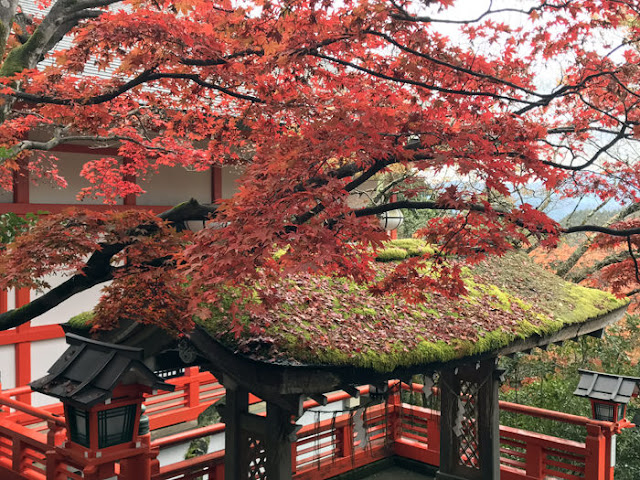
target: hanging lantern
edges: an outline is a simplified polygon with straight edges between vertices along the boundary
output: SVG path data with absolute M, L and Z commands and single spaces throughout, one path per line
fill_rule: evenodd
M 395 209 L 383 213 L 379 216 L 380 226 L 386 231 L 391 231 L 395 230 L 401 226 L 403 222 L 404 218 L 402 211 L 399 209 Z

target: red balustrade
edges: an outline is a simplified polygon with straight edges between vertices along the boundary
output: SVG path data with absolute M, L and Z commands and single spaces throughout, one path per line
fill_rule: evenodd
M 370 406 L 362 414 L 362 410 L 341 414 L 301 427 L 292 448 L 294 478 L 298 480 L 319 480 L 347 472 L 357 467 L 394 455 L 437 466 L 439 462 L 439 432 L 440 416 L 437 410 L 401 403 L 396 393 L 388 402 Z M 500 401 L 500 408 L 507 411 L 586 427 L 585 442 L 577 442 L 509 427 L 501 426 L 501 478 L 505 480 L 527 480 L 550 477 L 568 480 L 613 480 L 613 470 L 609 466 L 611 435 L 617 433 L 617 424 Z M 92 460 L 67 457 L 54 448 L 64 441 L 64 423 L 59 405 L 37 408 L 12 398 L 25 393 L 24 387 L 0 392 L 0 473 L 3 478 L 32 480 L 73 479 L 97 480 L 102 476 L 99 468 Z M 163 426 L 179 418 L 191 418 L 224 394 L 224 390 L 211 374 L 192 370 L 187 376 L 171 380 L 178 388 L 178 393 L 151 395 L 147 400 L 152 419 L 157 418 L 155 424 Z M 161 449 L 188 442 L 197 438 L 224 433 L 224 424 L 217 424 L 176 434 L 153 441 L 148 448 L 152 480 L 194 480 L 207 474 L 211 480 L 222 480 L 224 476 L 224 451 L 213 452 L 202 456 L 160 467 L 156 458 Z M 330 403 L 350 398 L 345 392 L 327 395 Z M 422 385 L 403 385 L 404 390 L 421 391 Z M 316 405 L 312 400 L 305 402 L 306 409 Z M 361 387 L 361 394 L 368 390 Z
M 153 430 L 172 425 L 194 420 L 207 408 L 221 398 L 225 393 L 225 389 L 210 372 L 200 372 L 197 366 L 185 369 L 185 376 L 168 379 L 167 383 L 175 385 L 175 391 L 170 393 L 163 393 L 147 396 L 145 403 L 150 421 L 150 428 Z

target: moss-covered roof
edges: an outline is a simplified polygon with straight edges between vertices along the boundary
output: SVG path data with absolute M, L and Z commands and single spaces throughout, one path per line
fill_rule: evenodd
M 532 262 L 525 254 L 515 252 L 500 258 L 493 258 L 465 271 L 464 278 L 469 295 L 453 299 L 432 293 L 424 304 L 408 304 L 396 295 L 374 296 L 365 285 L 359 285 L 347 279 L 308 275 L 288 276 L 269 288 L 269 297 L 278 301 L 262 304 L 262 309 L 251 308 L 237 316 L 245 326 L 239 337 L 230 332 L 231 319 L 228 307 L 234 299 L 233 292 L 229 292 L 224 303 L 211 307 L 213 314 L 209 320 L 197 322 L 212 336 L 231 349 L 256 359 L 306 365 L 338 365 L 371 368 L 381 372 L 437 362 L 443 362 L 498 350 L 517 340 L 537 335 L 542 336 L 550 335 L 569 325 L 582 323 L 602 316 L 627 304 L 608 293 L 566 282 Z M 429 247 L 417 240 L 401 240 L 389 243 L 387 250 L 378 253 L 379 261 L 390 261 L 424 253 Z M 253 305 L 260 304 L 265 292 L 256 285 Z
M 254 359 L 290 365 L 365 367 L 381 372 L 453 360 L 498 351 L 514 342 L 535 336 L 546 337 L 566 327 L 599 318 L 626 305 L 627 301 L 618 299 L 609 293 L 566 282 L 536 264 L 524 253 L 514 252 L 499 258 L 495 257 L 463 271 L 468 296 L 453 299 L 431 293 L 425 303 L 411 305 L 396 295 L 374 296 L 367 287 L 347 279 L 306 274 L 283 277 L 277 285 L 256 286 L 251 308 L 241 309 L 236 318 L 244 327 L 238 338 L 231 330 L 230 304 L 236 300 L 233 290 L 227 291 L 222 302 L 211 306 L 212 318 L 197 321 L 211 336 L 230 349 Z M 420 240 L 407 239 L 390 242 L 377 256 L 382 270 L 394 268 L 387 263 L 427 253 L 430 247 Z M 66 327 L 74 332 L 87 334 L 92 325 L 93 313 L 87 312 L 72 318 Z M 270 298 L 268 304 L 261 302 L 260 298 Z

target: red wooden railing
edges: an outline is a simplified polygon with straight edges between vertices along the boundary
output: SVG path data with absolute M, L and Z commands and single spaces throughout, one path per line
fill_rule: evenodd
M 403 403 L 394 394 L 389 402 L 368 407 L 364 413 L 361 430 L 353 417 L 361 412 L 335 414 L 329 419 L 302 427 L 292 448 L 294 478 L 298 480 L 316 480 L 325 479 L 392 455 L 404 457 L 435 466 L 439 465 L 439 411 Z M 528 480 L 550 477 L 571 480 L 611 480 L 613 472 L 609 465 L 610 438 L 616 430 L 616 424 L 500 401 L 501 410 L 586 427 L 585 442 L 577 442 L 509 427 L 501 426 L 501 478 L 505 480 Z M 64 422 L 57 412 L 58 407 L 35 408 L 11 398 L 24 393 L 22 388 L 0 392 L 0 471 L 11 472 L 16 479 L 47 480 L 46 472 L 64 472 L 63 477 L 75 480 L 98 478 L 89 465 L 53 454 L 54 445 L 60 445 L 64 437 Z M 181 418 L 183 410 L 194 412 L 218 398 L 222 387 L 209 375 L 193 371 L 183 378 L 173 380 L 181 393 L 148 397 L 149 410 L 160 419 L 155 424 L 162 425 L 170 418 Z M 151 461 L 152 480 L 193 480 L 207 474 L 211 480 L 222 480 L 224 476 L 224 451 L 217 451 L 206 455 L 160 467 L 156 459 Z M 165 437 L 151 442 L 152 459 L 164 448 L 224 432 L 224 424 L 216 424 Z M 330 404 L 350 397 L 346 393 L 340 392 L 328 395 Z M 419 391 L 422 385 L 403 385 L 403 389 Z M 316 406 L 315 401 L 305 401 L 305 408 Z M 367 388 L 361 388 L 361 393 L 367 393 Z
M 152 430 L 196 419 L 205 409 L 214 403 L 225 394 L 225 389 L 210 372 L 200 372 L 197 366 L 185 369 L 184 376 L 168 379 L 167 383 L 175 385 L 175 391 L 170 393 L 163 393 L 147 396 L 145 403 L 147 408 L 146 413 L 149 417 Z

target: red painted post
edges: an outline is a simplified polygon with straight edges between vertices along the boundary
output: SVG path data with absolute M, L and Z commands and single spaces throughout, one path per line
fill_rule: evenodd
M 213 480 L 224 480 L 224 463 L 218 463 L 215 467 L 215 475 Z
M 0 313 L 5 313 L 8 309 L 8 295 L 6 290 L 0 290 Z
M 66 438 L 66 434 L 65 429 L 55 423 L 51 421 L 48 421 L 47 444 L 51 446 L 55 446 L 60 445 L 64 442 Z
M 339 442 L 338 449 L 338 455 L 341 457 L 351 457 L 354 453 L 354 431 L 353 424 L 350 422 L 344 426 L 338 428 L 337 432 L 337 439 L 335 439 Z
M 199 392 L 199 380 L 195 380 L 195 377 L 200 373 L 198 367 L 189 367 L 185 369 L 185 377 L 190 377 L 188 382 L 185 386 L 186 400 L 186 407 L 189 408 L 197 407 L 200 403 Z
M 612 440 L 613 435 L 611 431 L 604 431 L 605 441 L 605 473 L 604 480 L 614 480 L 614 474 L 615 468 L 612 464 Z
M 58 453 L 54 450 L 50 450 L 46 452 L 46 480 L 57 480 L 60 464 L 60 457 Z
M 155 447 L 150 449 L 149 457 L 151 477 L 155 476 L 155 475 L 159 474 L 160 470 L 160 463 L 157 457 L 158 457 L 160 451 L 160 447 Z
M 119 480 L 150 480 L 152 472 L 152 458 L 156 456 L 150 447 L 150 433 L 136 437 L 140 443 L 139 449 L 140 454 L 125 459 L 120 462 L 120 471 Z
M 537 443 L 528 442 L 526 448 L 526 475 L 535 478 L 543 478 L 544 462 L 544 454 L 542 445 Z
M 214 165 L 211 169 L 211 203 L 217 203 L 218 200 L 222 199 L 222 168 L 218 165 Z
M 587 423 L 586 427 L 587 431 L 586 444 L 585 471 L 585 480 L 605 480 L 606 443 L 606 440 L 599 425 Z
M 291 443 L 291 460 L 292 472 L 294 475 L 297 471 L 297 441 L 295 441 Z
M 439 459 L 440 447 L 440 419 L 439 415 L 434 414 L 430 414 L 427 420 L 427 449 L 437 454 Z
M 27 385 L 31 380 L 31 342 L 19 342 L 15 344 L 15 366 L 16 370 L 15 374 L 16 382 L 16 386 L 20 386 Z M 17 308 L 27 305 L 30 301 L 30 290 L 26 288 L 20 288 L 15 291 L 15 304 Z M 31 405 L 31 393 L 17 395 L 17 400 Z M 16 331 L 20 334 L 27 332 L 30 328 L 30 323 L 28 322 L 17 327 Z
M 389 440 L 393 442 L 400 436 L 401 432 L 400 411 L 402 407 L 401 392 L 401 382 L 396 382 L 395 385 L 389 387 L 390 389 L 387 403 L 390 410 L 388 417 L 387 431 L 388 431 Z
M 15 472 L 22 472 L 23 446 L 22 441 L 15 435 L 12 440 L 12 470 Z

